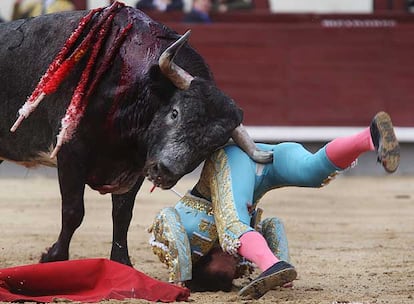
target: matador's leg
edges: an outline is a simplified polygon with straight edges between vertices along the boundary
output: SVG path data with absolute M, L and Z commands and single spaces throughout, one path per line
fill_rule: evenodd
M 265 239 L 273 253 L 281 260 L 288 262 L 290 261 L 290 258 L 288 246 L 288 242 L 285 230 L 283 223 L 279 218 L 274 217 L 272 218 L 267 218 L 262 221 L 259 226 L 259 230 Z
M 153 224 L 149 230 L 152 235 L 150 242 L 154 253 L 159 257 L 160 261 L 167 265 L 169 272 L 169 281 L 174 283 L 183 282 L 191 279 L 192 267 L 191 254 L 189 241 L 186 232 L 179 216 L 175 208 L 163 208 L 156 217 Z
M 290 263 L 290 257 L 287 237 L 283 222 L 279 218 L 275 217 L 271 218 L 267 218 L 262 221 L 260 219 L 262 209 L 259 208 L 255 210 L 255 215 L 252 219 L 252 226 L 263 235 L 269 247 L 275 256 L 276 256 L 281 260 Z M 238 266 L 237 278 L 247 275 L 251 274 L 253 270 L 252 264 L 243 259 L 242 258 Z M 256 224 L 255 220 L 260 222 Z

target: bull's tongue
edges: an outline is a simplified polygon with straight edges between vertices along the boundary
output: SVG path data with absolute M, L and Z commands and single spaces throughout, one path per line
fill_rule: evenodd
M 155 183 L 154 183 L 150 190 L 150 193 L 152 193 L 155 189 L 157 187 Z

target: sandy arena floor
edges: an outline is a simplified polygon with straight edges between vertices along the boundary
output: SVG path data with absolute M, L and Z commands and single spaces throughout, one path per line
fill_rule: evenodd
M 293 289 L 281 289 L 272 291 L 256 302 L 261 303 L 414 303 L 414 177 L 386 176 L 372 178 L 341 176 L 325 188 L 313 189 L 286 188 L 267 193 L 260 205 L 265 211 L 264 216 L 279 216 L 284 222 L 288 233 L 292 262 L 296 266 L 299 276 Z M 55 241 L 60 228 L 60 196 L 56 179 L 39 177 L 22 179 L 0 179 L 1 190 L 0 197 L 0 268 L 33 263 L 37 263 L 41 252 Z M 150 195 L 150 184 L 146 181 L 137 199 L 134 218 L 130 230 L 129 238 L 131 258 L 136 268 L 158 279 L 167 280 L 167 271 L 151 252 L 146 231 L 157 211 L 176 202 L 177 196 L 170 191 L 157 190 Z M 76 233 L 71 246 L 71 259 L 98 257 L 108 257 L 112 232 L 110 196 L 102 196 L 87 187 L 86 196 L 86 214 L 83 225 Z M 237 290 L 244 281 L 238 281 L 232 293 L 193 293 L 190 299 L 196 303 L 249 303 L 254 301 L 241 301 L 237 296 Z M 185 178 L 175 188 L 183 194 L 195 182 L 190 178 Z M 133 300 L 132 303 L 148 303 L 145 301 Z

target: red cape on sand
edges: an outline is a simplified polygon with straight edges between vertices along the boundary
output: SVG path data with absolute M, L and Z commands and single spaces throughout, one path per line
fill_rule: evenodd
M 186 301 L 191 293 L 188 289 L 154 279 L 142 273 L 131 267 L 106 259 L 84 259 L 22 266 L 0 269 L 0 301 L 12 302 L 19 301 L 52 302 L 56 299 L 65 299 L 83 302 L 96 302 L 109 299 L 122 300 L 131 298 L 165 302 Z

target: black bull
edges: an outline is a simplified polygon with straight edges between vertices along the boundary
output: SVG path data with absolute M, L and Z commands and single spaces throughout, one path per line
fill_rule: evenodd
M 101 49 L 87 81 L 87 86 L 91 86 L 99 68 L 108 65 L 92 92 L 82 91 L 82 95 L 87 95 L 86 105 L 74 134 L 60 148 L 56 157 L 50 159 L 50 153 L 56 145 L 61 123 L 83 73 L 88 65 L 87 55 L 76 63 L 54 93 L 47 95 L 32 114 L 23 120 L 15 132 L 9 131 L 17 117 L 17 112 L 36 87 L 39 81 L 80 21 L 89 12 L 81 11 L 46 15 L 29 19 L 0 24 L 0 146 L 0 159 L 11 161 L 27 166 L 42 165 L 57 166 L 62 202 L 62 227 L 57 241 L 40 258 L 44 262 L 69 259 L 69 244 L 74 233 L 84 218 L 84 190 L 86 185 L 102 193 L 112 193 L 113 234 L 111 259 L 130 265 L 127 242 L 127 233 L 131 219 L 135 197 L 146 176 L 157 186 L 166 189 L 172 187 L 181 177 L 194 169 L 213 151 L 226 143 L 242 120 L 242 112 L 233 101 L 219 90 L 212 79 L 212 75 L 202 57 L 184 41 L 164 55 L 167 63 L 158 62 L 165 49 L 181 37 L 163 25 L 152 20 L 141 11 L 115 3 L 112 7 L 114 14 Z M 105 57 L 122 29 L 129 25 L 130 29 L 112 58 L 105 63 Z M 97 22 L 108 17 L 101 17 L 107 9 L 95 13 L 79 39 L 72 47 L 72 52 Z M 98 42 L 93 40 L 85 51 L 91 53 Z

